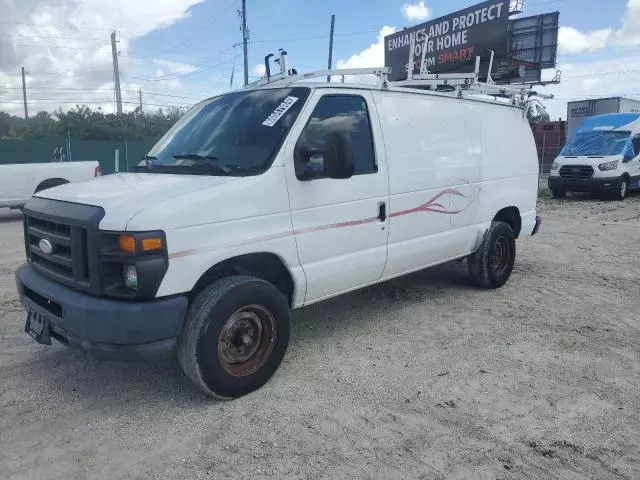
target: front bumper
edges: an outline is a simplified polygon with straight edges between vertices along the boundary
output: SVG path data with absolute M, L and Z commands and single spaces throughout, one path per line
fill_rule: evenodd
M 21 303 L 28 309 L 32 309 L 48 318 L 50 327 L 50 336 L 70 347 L 81 349 L 92 359 L 107 359 L 130 360 L 164 357 L 172 354 L 175 349 L 186 312 L 188 301 L 186 296 L 177 296 L 165 299 L 143 302 L 118 301 L 91 296 L 61 285 L 41 275 L 26 263 L 16 271 L 16 280 Z
M 578 178 L 565 178 L 558 176 L 550 176 L 548 179 L 548 185 L 551 190 L 560 190 L 578 192 L 603 192 L 614 191 L 620 187 L 620 177 L 594 177 L 582 179 Z

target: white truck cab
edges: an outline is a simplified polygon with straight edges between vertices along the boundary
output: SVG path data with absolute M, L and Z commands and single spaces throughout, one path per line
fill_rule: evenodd
M 567 191 L 588 192 L 599 194 L 607 193 L 622 201 L 631 189 L 640 189 L 640 113 L 615 113 L 589 117 L 584 120 L 553 163 L 548 181 L 549 187 L 554 197 L 564 197 Z
M 135 173 L 108 175 L 90 183 L 67 185 L 38 193 L 25 207 L 25 240 L 28 262 L 16 272 L 20 299 L 28 311 L 26 331 L 39 342 L 50 345 L 52 339 L 82 349 L 94 358 L 148 358 L 176 353 L 187 376 L 207 394 L 221 398 L 234 398 L 260 388 L 278 368 L 288 346 L 291 310 L 437 264 L 467 257 L 471 280 L 482 288 L 498 288 L 508 280 L 515 262 L 516 238 L 536 234 L 541 221 L 536 215 L 538 168 L 535 144 L 522 106 L 469 96 L 398 87 L 383 81 L 378 85 L 299 83 L 300 77 L 282 74 L 279 80 L 267 81 L 196 104 L 153 148 Z

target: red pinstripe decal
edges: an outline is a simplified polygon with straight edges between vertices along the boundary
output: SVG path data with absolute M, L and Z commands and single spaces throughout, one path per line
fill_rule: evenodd
M 378 217 L 367 218 L 367 219 L 342 222 L 338 223 L 305 228 L 299 230 L 279 233 L 255 238 L 243 243 L 257 243 L 280 238 L 285 238 L 294 234 L 304 234 L 319 231 L 357 226 L 379 221 Z M 389 217 L 395 217 L 402 216 L 414 213 L 425 212 L 437 213 L 447 215 L 456 215 L 465 209 L 457 210 L 449 210 L 443 205 L 436 201 L 441 197 L 448 194 L 455 195 L 465 198 L 469 198 L 455 189 L 445 189 L 423 204 L 414 208 L 391 213 Z M 201 253 L 209 249 L 191 249 L 176 252 L 169 254 L 169 259 L 173 259 L 182 258 L 191 255 Z
M 342 228 L 361 225 L 374 222 L 379 220 L 378 217 L 372 217 L 372 218 L 361 220 L 348 221 L 339 223 L 307 228 L 294 231 L 297 234 L 302 234 L 319 231 L 337 228 Z
M 464 210 L 449 210 L 440 203 L 436 202 L 439 198 L 447 194 L 457 195 L 464 198 L 468 198 L 465 195 L 454 189 L 445 189 L 423 204 L 417 207 L 410 209 L 391 213 L 390 217 L 395 217 L 421 212 L 427 212 L 438 213 L 448 215 L 453 215 L 461 212 Z

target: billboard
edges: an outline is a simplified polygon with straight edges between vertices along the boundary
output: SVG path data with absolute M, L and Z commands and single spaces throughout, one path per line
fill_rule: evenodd
M 517 83 L 541 82 L 541 69 L 556 68 L 559 21 L 559 12 L 554 12 L 533 16 L 514 19 L 509 21 L 509 41 L 510 47 L 507 61 L 512 65 L 522 65 L 523 69 L 522 76 L 515 78 L 509 75 L 500 76 L 493 72 L 494 79 L 499 83 L 519 82 Z
M 392 68 L 388 79 L 393 81 L 404 80 L 407 76 L 411 37 L 415 39 L 413 56 L 413 73 L 419 73 L 424 41 L 428 37 L 425 58 L 425 67 L 432 73 L 445 73 L 463 70 L 472 71 L 476 55 L 485 59 L 489 57 L 489 50 L 494 50 L 497 58 L 507 57 L 509 44 L 507 34 L 509 19 L 509 8 L 510 0 L 490 0 L 437 19 L 397 32 L 385 38 L 385 66 Z

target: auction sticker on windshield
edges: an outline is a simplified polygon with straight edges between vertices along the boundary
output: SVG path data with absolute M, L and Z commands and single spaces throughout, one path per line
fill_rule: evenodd
M 261 124 L 265 126 L 273 127 L 280 119 L 299 99 L 299 97 L 287 96 L 282 102 L 266 120 Z

